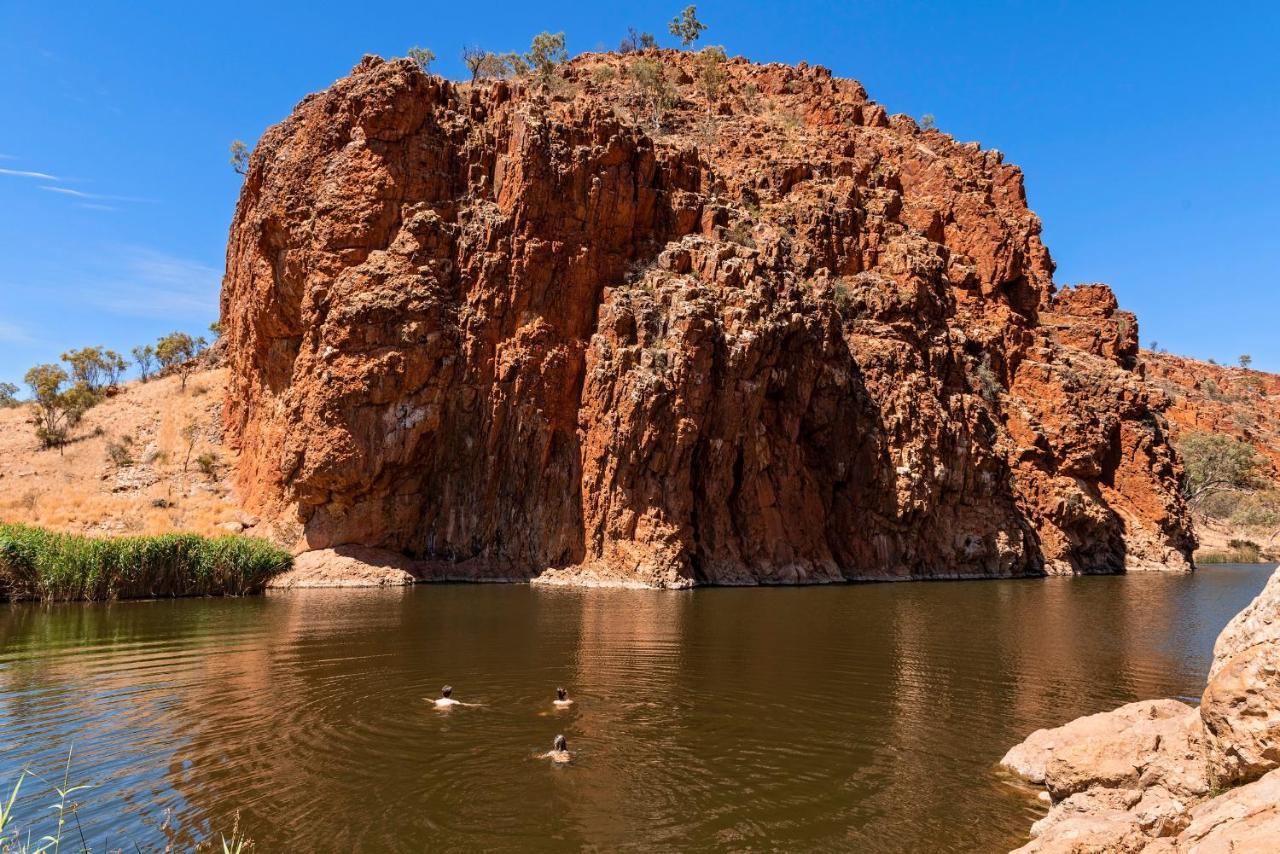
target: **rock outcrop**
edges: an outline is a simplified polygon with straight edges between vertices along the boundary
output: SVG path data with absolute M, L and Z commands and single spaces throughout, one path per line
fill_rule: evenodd
M 1033 840 L 1018 851 L 1028 854 L 1080 854 L 1087 852 L 1275 851 L 1280 836 L 1280 633 L 1280 574 L 1277 570 L 1262 593 L 1224 629 L 1217 642 L 1209 679 L 1199 709 L 1175 700 L 1138 701 L 1111 712 L 1087 716 L 1055 729 L 1038 731 L 1008 752 L 1001 763 L 1033 782 L 1045 785 L 1053 807 L 1032 829 Z
M 693 54 L 655 50 L 641 54 L 580 56 L 548 83 L 498 81 L 460 85 L 421 73 L 411 62 L 370 59 L 263 136 L 254 154 L 231 229 L 221 320 L 232 374 L 225 411 L 228 439 L 239 451 L 238 486 L 252 510 L 292 521 L 305 549 L 361 544 L 452 567 L 454 577 L 587 577 L 670 587 L 699 583 L 804 583 L 860 578 L 974 577 L 1188 568 L 1192 539 L 1161 411 L 1167 401 L 1136 372 L 1137 323 L 1100 284 L 1057 291 L 1037 218 L 1027 209 L 1021 172 L 993 152 L 887 113 L 855 81 L 834 79 L 826 69 L 728 61 L 714 99 L 698 87 Z M 633 73 L 638 61 L 662 63 L 673 104 L 660 116 Z

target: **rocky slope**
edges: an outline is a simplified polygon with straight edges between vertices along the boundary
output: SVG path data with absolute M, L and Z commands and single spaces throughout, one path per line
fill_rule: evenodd
M 252 511 L 290 520 L 306 549 L 353 544 L 396 551 L 450 577 L 596 579 L 663 585 L 983 576 L 1187 567 L 1193 541 L 1162 413 L 1167 400 L 1136 373 L 1137 325 L 1103 285 L 1056 290 L 1038 219 L 1027 208 L 1021 172 L 993 152 L 887 113 L 855 81 L 834 79 L 826 69 L 730 61 L 714 98 L 699 89 L 692 53 L 580 56 L 549 83 L 497 81 L 465 86 L 423 74 L 411 62 L 370 58 L 264 135 L 254 154 L 231 231 L 221 313 L 231 374 L 226 407 L 227 440 L 239 450 L 238 484 Z M 672 97 L 646 98 L 635 63 L 659 61 Z
M 31 423 L 31 406 L 0 408 L 0 521 L 19 522 L 69 532 L 96 535 L 155 534 L 183 531 L 211 535 L 240 532 L 259 520 L 241 511 L 229 478 L 236 464 L 234 452 L 223 446 L 222 415 L 226 369 L 213 368 L 192 371 L 185 388 L 177 375 L 123 385 L 86 413 L 65 449 L 41 450 Z M 265 529 L 255 529 L 254 534 L 269 535 Z
M 1148 380 L 1165 392 L 1171 402 L 1167 415 L 1175 444 L 1189 434 L 1206 432 L 1229 436 L 1253 446 L 1262 462 L 1257 489 L 1280 493 L 1280 375 L 1207 363 L 1185 357 L 1142 350 L 1140 361 Z M 1192 510 L 1199 547 L 1196 556 L 1241 554 L 1232 543 L 1249 542 L 1260 547 L 1262 560 L 1275 560 L 1280 553 L 1280 529 L 1273 517 L 1252 520 L 1232 513 L 1232 503 L 1222 501 L 1229 496 L 1218 496 L 1218 504 L 1210 502 Z
M 1249 443 L 1270 463 L 1267 474 L 1272 482 L 1280 486 L 1280 375 L 1247 369 L 1211 364 L 1180 356 L 1142 350 L 1141 363 L 1148 380 L 1165 392 L 1171 402 L 1166 412 L 1175 440 L 1181 433 L 1206 432 L 1225 434 Z
M 1054 806 L 1032 829 L 1033 840 L 1018 851 L 1026 854 L 1082 854 L 1086 852 L 1273 852 L 1280 837 L 1280 574 L 1277 570 L 1262 593 L 1225 628 L 1217 640 L 1208 681 L 1199 709 L 1172 699 L 1133 703 L 1114 711 L 1081 718 L 1057 729 L 1037 731 L 1005 756 L 1002 763 L 1035 783 L 1043 783 Z

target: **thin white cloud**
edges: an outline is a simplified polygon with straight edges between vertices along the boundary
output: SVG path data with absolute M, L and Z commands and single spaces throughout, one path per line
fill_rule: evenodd
M 41 185 L 39 189 L 46 191 L 70 196 L 81 199 L 92 200 L 134 202 L 148 202 L 153 200 L 136 197 L 94 193 L 61 187 Z
M 31 341 L 31 337 L 20 327 L 14 324 L 4 321 L 0 321 L 0 342 L 14 344 L 27 343 Z
M 217 315 L 221 272 L 205 264 L 154 250 L 136 247 L 124 247 L 120 253 L 119 272 L 82 291 L 84 299 L 110 312 L 126 316 L 205 320 Z
M 25 177 L 46 180 L 58 181 L 62 179 L 57 176 L 46 173 L 36 171 L 16 170 L 4 168 L 0 168 L 0 175 L 4 175 L 16 177 Z
M 13 160 L 17 159 L 16 156 L 3 153 L 0 153 L 0 160 Z
M 118 212 L 122 209 L 110 205 L 88 202 L 77 204 L 77 207 L 90 210 L 110 212 Z

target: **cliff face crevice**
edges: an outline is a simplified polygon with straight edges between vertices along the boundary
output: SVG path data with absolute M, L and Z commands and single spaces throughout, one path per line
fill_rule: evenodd
M 1105 571 L 1185 565 L 1192 540 L 1161 413 L 1166 400 L 1134 371 L 1138 327 L 1103 285 L 1056 291 L 1038 220 L 1027 208 L 1020 172 L 998 155 L 886 114 L 858 86 L 818 68 L 728 62 L 719 97 L 710 105 L 696 90 L 690 54 L 660 53 L 678 97 L 657 133 L 629 70 L 636 57 L 582 56 L 547 90 L 517 82 L 460 86 L 421 73 L 410 62 L 369 59 L 261 138 L 233 222 L 221 311 L 231 377 L 226 408 L 228 438 L 239 450 L 238 487 L 255 510 L 291 518 L 309 548 L 362 544 L 448 565 L 455 577 L 527 577 L 567 568 L 600 578 L 667 585 Z

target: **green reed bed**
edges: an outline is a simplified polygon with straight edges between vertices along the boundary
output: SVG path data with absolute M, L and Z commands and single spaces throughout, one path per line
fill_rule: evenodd
M 261 539 L 238 536 L 208 538 L 188 533 L 143 537 L 100 538 L 53 532 L 26 525 L 0 524 L 0 601 L 40 600 L 45 601 L 98 600 L 187 596 L 242 595 L 260 592 L 272 576 L 290 567 L 290 554 Z

